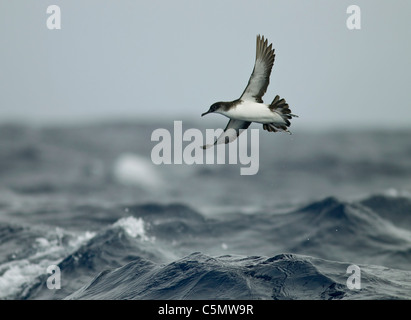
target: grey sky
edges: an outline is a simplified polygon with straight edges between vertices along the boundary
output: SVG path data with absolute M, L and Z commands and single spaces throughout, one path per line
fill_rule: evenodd
M 276 49 L 276 59 L 265 101 L 270 102 L 277 93 L 288 101 L 293 112 L 299 115 L 298 125 L 310 127 L 316 126 L 352 128 L 357 125 L 376 126 L 383 128 L 411 127 L 411 105 L 408 97 L 411 86 L 411 0 L 383 1 L 275 0 L 267 1 L 176 1 L 39 0 L 0 0 L 0 122 L 13 120 L 36 121 L 84 121 L 108 118 L 142 119 L 159 116 L 170 121 L 186 118 L 199 119 L 201 114 L 215 101 L 228 101 L 239 97 L 246 85 L 254 64 L 256 34 L 265 35 Z M 351 31 L 346 28 L 347 8 L 352 3 L 361 7 L 362 30 Z M 46 29 L 47 7 L 52 4 L 60 5 L 62 18 L 62 30 Z M 218 117 L 210 114 L 209 123 Z

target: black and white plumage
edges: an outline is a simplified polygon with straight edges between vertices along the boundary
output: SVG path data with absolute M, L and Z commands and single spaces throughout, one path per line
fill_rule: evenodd
M 227 116 L 230 120 L 220 137 L 215 141 L 214 145 L 222 143 L 229 143 L 235 140 L 242 131 L 248 128 L 252 121 L 263 124 L 263 129 L 272 132 L 282 131 L 289 132 L 290 120 L 297 115 L 292 114 L 286 101 L 277 95 L 270 105 L 264 104 L 262 98 L 267 89 L 272 68 L 274 64 L 275 56 L 274 49 L 272 49 L 272 44 L 268 45 L 268 40 L 258 34 L 256 46 L 256 58 L 253 71 L 246 87 L 240 98 L 230 102 L 217 102 L 212 105 L 207 112 L 203 113 L 202 116 L 211 113 L 219 113 Z M 211 147 L 213 145 L 204 145 L 204 149 Z

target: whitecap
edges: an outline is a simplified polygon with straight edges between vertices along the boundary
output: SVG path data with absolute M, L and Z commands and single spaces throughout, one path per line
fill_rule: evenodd
M 405 197 L 411 198 L 411 193 L 405 190 L 400 190 L 393 188 L 389 188 L 385 190 L 384 189 L 383 195 L 394 198 Z
M 162 180 L 159 174 L 154 168 L 154 164 L 146 159 L 140 156 L 133 154 L 129 153 L 125 153 L 120 155 L 116 160 L 113 167 L 113 173 L 116 180 L 121 184 L 142 187 L 148 189 L 152 189 L 157 188 L 162 185 Z
M 51 265 L 58 264 L 66 255 L 79 247 L 87 241 L 94 237 L 96 233 L 87 231 L 84 233 L 79 234 L 68 232 L 61 228 L 57 228 L 45 233 L 45 236 L 36 238 L 33 243 L 33 254 L 23 259 L 14 260 L 16 256 L 10 261 L 0 265 L 0 299 L 12 299 L 21 292 L 23 286 L 31 283 L 34 279 L 43 274 L 47 274 L 47 268 Z M 70 238 L 67 245 L 63 245 L 61 240 L 67 234 Z
M 115 227 L 120 227 L 130 236 L 134 238 L 139 238 L 144 241 L 149 241 L 153 242 L 155 238 L 151 237 L 148 237 L 146 233 L 146 228 L 144 220 L 141 218 L 137 218 L 130 216 L 128 217 L 122 218 L 112 225 Z

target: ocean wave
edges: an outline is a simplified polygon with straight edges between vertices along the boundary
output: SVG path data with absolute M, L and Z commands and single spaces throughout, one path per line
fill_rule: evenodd
M 42 264 L 26 265 L 16 263 L 6 276 L 11 280 L 13 273 L 29 274 L 29 278 L 22 278 L 18 285 L 21 291 L 12 293 L 22 299 L 163 299 L 378 299 L 407 298 L 406 288 L 410 288 L 407 278 L 410 274 L 407 270 L 411 252 L 411 234 L 405 223 L 399 227 L 395 212 L 402 212 L 409 204 L 409 199 L 385 196 L 374 196 L 358 202 L 341 201 L 331 197 L 285 213 L 229 213 L 219 216 L 207 217 L 189 207 L 180 204 L 162 205 L 153 203 L 141 205 L 126 204 L 127 215 L 119 218 L 98 232 L 71 239 L 71 248 L 78 248 L 58 261 L 62 276 L 62 287 L 59 291 L 48 290 L 45 284 L 48 276 L 44 271 L 45 263 L 52 263 L 53 249 L 60 257 L 62 252 L 53 238 L 34 236 L 35 249 L 31 255 L 33 259 L 43 257 Z M 347 267 L 353 264 L 361 267 L 364 289 L 357 292 L 347 288 Z M 10 235 L 24 234 L 27 230 L 17 228 L 4 233 Z M 392 221 L 385 215 L 392 211 Z M 30 267 L 34 270 L 30 276 Z
M 95 235 L 91 232 L 87 232 L 78 234 L 66 231 L 61 228 L 57 228 L 45 230 L 42 228 L 34 228 L 11 225 L 12 224 L 0 224 L 1 254 L 3 260 L 0 265 L 0 299 L 21 299 L 25 294 L 26 288 L 36 282 L 38 278 L 43 276 L 46 272 L 48 267 L 57 263 L 71 251 L 90 239 Z
M 97 233 L 85 239 L 84 235 L 76 238 L 77 244 L 76 249 L 56 263 L 60 270 L 62 275 L 60 290 L 50 290 L 46 285 L 47 278 L 51 275 L 44 273 L 45 269 L 35 280 L 26 283 L 24 287 L 19 290 L 21 299 L 60 299 L 65 297 L 82 286 L 101 270 L 101 269 L 119 267 L 129 262 L 142 257 L 155 261 L 164 261 L 165 257 L 168 259 L 175 259 L 175 256 L 171 256 L 169 252 L 156 247 L 155 238 L 146 234 L 146 224 L 141 218 L 128 217 L 120 219 L 111 225 Z
M 410 143 L 411 131 L 373 132 L 307 132 L 290 137 L 261 134 L 260 144 L 271 147 L 260 148 L 260 170 L 255 176 L 240 176 L 239 165 L 153 165 L 149 157 L 154 145 L 150 138 L 153 130 L 159 127 L 171 129 L 172 123 L 146 123 L 137 124 L 111 123 L 70 127 L 39 127 L 0 125 L 0 299 L 98 299 L 140 298 L 193 299 L 374 299 L 411 298 L 409 280 L 411 249 Z M 362 289 L 358 291 L 347 289 L 347 268 L 352 264 L 361 268 Z M 57 265 L 61 271 L 61 289 L 51 290 L 46 285 L 49 265 Z
M 362 290 L 350 290 L 347 285 L 347 264 L 340 263 L 293 254 L 282 254 L 270 258 L 258 256 L 245 257 L 228 255 L 217 257 L 212 257 L 199 253 L 195 253 L 166 265 L 159 265 L 143 259 L 137 259 L 117 269 L 103 271 L 89 283 L 65 299 L 202 299 L 228 299 L 241 300 L 264 299 L 300 299 L 321 300 L 362 298 L 367 299 L 400 299 L 408 296 L 411 285 L 410 281 L 400 283 L 393 281 L 385 281 L 384 286 L 380 286 L 381 278 L 410 275 L 411 273 L 384 268 L 363 268 Z

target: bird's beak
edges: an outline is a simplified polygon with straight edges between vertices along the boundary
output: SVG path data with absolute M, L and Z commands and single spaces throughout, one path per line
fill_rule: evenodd
M 210 110 L 206 112 L 202 114 L 201 113 L 201 117 L 202 117 L 207 114 L 210 113 Z

